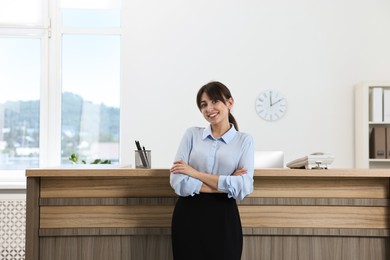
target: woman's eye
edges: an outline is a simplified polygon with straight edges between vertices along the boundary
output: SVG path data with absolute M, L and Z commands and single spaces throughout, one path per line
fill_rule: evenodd
M 207 105 L 203 103 L 202 105 L 201 103 L 201 108 L 205 108 Z

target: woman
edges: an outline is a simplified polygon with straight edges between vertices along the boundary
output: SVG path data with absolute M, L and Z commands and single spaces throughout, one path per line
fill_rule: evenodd
M 193 127 L 186 131 L 178 149 L 174 163 L 171 169 L 170 182 L 172 187 L 179 196 L 173 213 L 172 224 L 172 237 L 173 255 L 175 260 L 189 260 L 193 259 L 202 260 L 237 260 L 241 258 L 243 238 L 240 218 L 236 203 L 236 199 L 240 200 L 253 191 L 254 145 L 252 136 L 238 131 L 238 126 L 230 111 L 233 105 L 234 101 L 228 88 L 220 82 L 210 82 L 202 87 L 197 93 L 197 105 L 205 119 L 210 123 L 207 128 Z

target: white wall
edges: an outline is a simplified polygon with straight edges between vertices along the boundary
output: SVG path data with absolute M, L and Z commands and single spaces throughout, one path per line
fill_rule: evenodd
M 195 96 L 198 89 L 204 84 L 212 80 L 218 80 L 226 84 L 231 90 L 236 102 L 233 111 L 241 130 L 254 136 L 257 150 L 284 150 L 286 162 L 316 151 L 332 152 L 336 157 L 332 167 L 343 168 L 353 167 L 354 110 L 353 89 L 355 84 L 361 81 L 371 81 L 390 80 L 390 0 L 295 0 L 212 0 L 165 0 L 123 0 L 123 72 L 122 82 L 125 87 L 122 97 L 127 112 L 125 129 L 122 133 L 122 141 L 129 143 L 128 148 L 121 151 L 126 163 L 134 163 L 133 151 L 135 138 L 152 150 L 153 168 L 169 168 L 185 128 L 196 125 L 203 126 L 207 124 L 196 107 Z M 255 98 L 261 91 L 270 88 L 278 89 L 284 93 L 288 101 L 288 112 L 282 120 L 271 123 L 260 119 L 255 112 Z

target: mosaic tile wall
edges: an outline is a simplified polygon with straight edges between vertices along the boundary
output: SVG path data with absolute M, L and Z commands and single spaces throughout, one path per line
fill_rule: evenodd
M 26 202 L 25 200 L 0 200 L 0 260 L 23 260 L 25 257 L 25 242 Z

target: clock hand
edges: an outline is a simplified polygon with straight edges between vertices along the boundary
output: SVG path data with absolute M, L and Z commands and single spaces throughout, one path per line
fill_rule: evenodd
M 273 106 L 272 99 L 272 92 L 268 93 L 270 94 L 269 99 L 270 97 L 270 106 Z
M 279 100 L 272 104 L 273 105 L 277 103 L 278 103 L 284 99 L 279 99 Z

